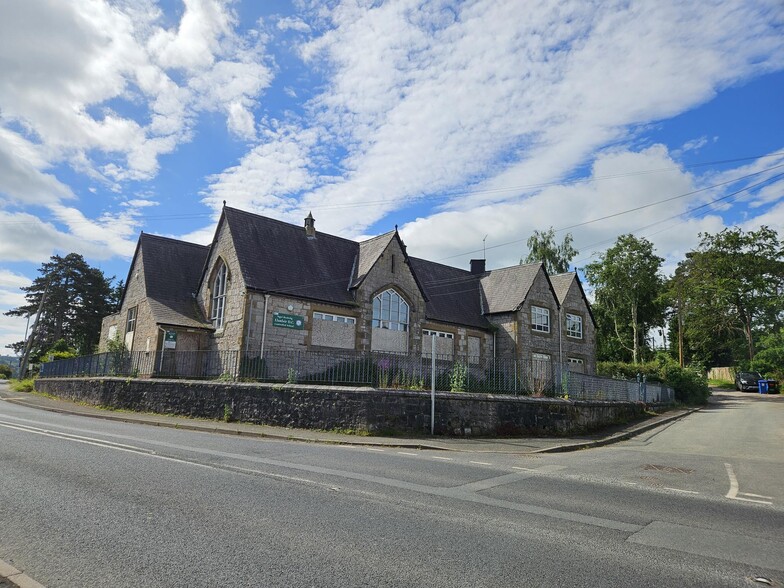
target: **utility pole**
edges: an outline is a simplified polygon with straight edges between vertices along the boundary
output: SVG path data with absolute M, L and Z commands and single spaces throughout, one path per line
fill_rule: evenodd
M 19 367 L 19 378 L 24 380 L 27 370 L 29 354 L 37 333 L 37 328 L 40 317 L 43 311 L 43 307 L 48 293 L 49 284 L 48 281 L 41 298 L 35 320 L 32 327 L 30 334 L 26 341 L 24 350 Z

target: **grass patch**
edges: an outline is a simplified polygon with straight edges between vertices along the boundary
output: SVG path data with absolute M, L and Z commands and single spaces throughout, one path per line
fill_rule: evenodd
M 721 388 L 725 388 L 734 389 L 736 384 L 733 381 L 720 379 L 708 379 L 708 383 L 710 387 Z
M 31 377 L 30 379 L 16 380 L 10 380 L 9 383 L 11 389 L 17 392 L 34 392 L 34 381 Z

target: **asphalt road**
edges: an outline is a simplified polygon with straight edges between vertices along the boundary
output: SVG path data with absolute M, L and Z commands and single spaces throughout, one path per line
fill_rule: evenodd
M 322 445 L 225 436 L 121 423 L 50 413 L 0 401 L 0 557 L 48 587 L 201 586 L 605 586 L 764 586 L 751 579 L 762 576 L 779 586 L 784 576 L 784 399 L 736 394 L 723 395 L 709 408 L 659 430 L 614 446 L 566 454 L 530 455 L 481 454 Z

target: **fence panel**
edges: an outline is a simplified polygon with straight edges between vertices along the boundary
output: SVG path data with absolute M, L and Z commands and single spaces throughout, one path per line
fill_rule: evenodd
M 661 384 L 619 380 L 570 371 L 569 366 L 510 358 L 454 357 L 450 355 L 436 355 L 434 373 L 431 358 L 418 355 L 368 352 L 266 351 L 263 358 L 234 351 L 187 351 L 166 350 L 155 352 L 121 352 L 105 353 L 44 363 L 41 367 L 41 377 L 98 376 L 153 377 L 304 383 L 350 386 L 369 386 L 382 389 L 429 390 L 434 379 L 436 390 L 443 391 L 558 397 L 581 400 L 674 402 L 674 390 Z

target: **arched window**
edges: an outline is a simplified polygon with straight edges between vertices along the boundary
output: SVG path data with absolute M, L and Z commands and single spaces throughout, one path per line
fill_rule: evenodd
M 221 261 L 211 286 L 211 320 L 213 325 L 216 330 L 222 329 L 224 322 L 224 316 L 226 295 L 227 267 L 225 263 Z
M 408 331 L 409 319 L 409 306 L 398 293 L 392 289 L 388 289 L 374 298 L 373 303 L 373 319 L 372 324 L 373 328 L 380 328 L 398 331 Z

